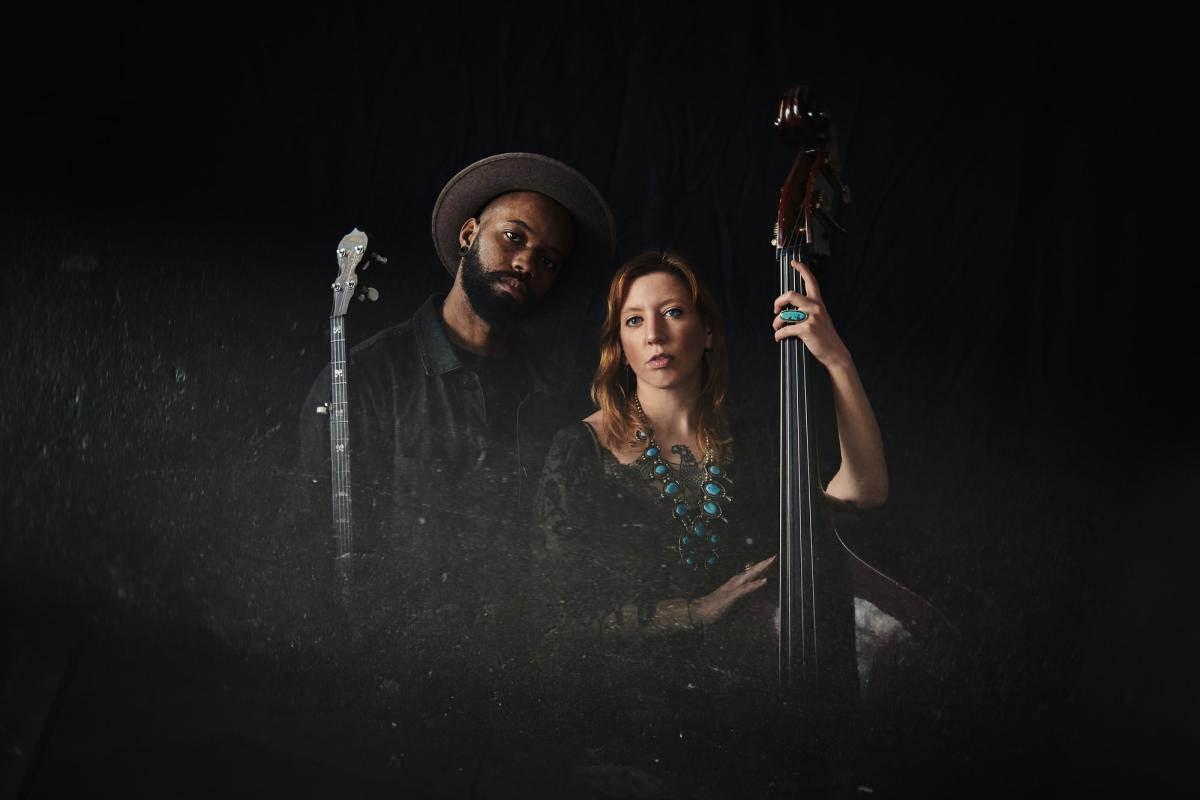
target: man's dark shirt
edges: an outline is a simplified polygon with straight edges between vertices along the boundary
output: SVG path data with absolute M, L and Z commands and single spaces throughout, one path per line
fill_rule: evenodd
M 354 529 L 355 571 L 349 615 L 338 613 L 333 577 L 334 540 L 331 521 L 328 419 L 312 410 L 330 400 L 329 368 L 315 381 L 307 400 L 302 424 L 302 481 L 308 488 L 293 535 L 310 538 L 308 549 L 315 561 L 315 601 L 314 628 L 338 658 L 349 659 L 366 686 L 393 685 L 462 706 L 486 702 L 521 668 L 531 531 L 528 509 L 550 438 L 569 414 L 561 396 L 521 353 L 519 339 L 514 341 L 512 355 L 499 359 L 483 358 L 451 345 L 440 318 L 441 297 L 430 297 L 411 318 L 356 345 L 348 356 L 348 401 Z

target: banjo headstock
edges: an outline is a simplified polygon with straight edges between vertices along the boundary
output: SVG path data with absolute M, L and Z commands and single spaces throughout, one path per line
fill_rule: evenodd
M 340 240 L 336 253 L 339 271 L 337 279 L 332 285 L 333 293 L 333 308 L 331 316 L 341 316 L 345 315 L 357 284 L 356 269 L 367 253 L 368 236 L 356 228 Z
M 830 254 L 829 242 L 834 232 L 845 233 L 834 217 L 835 205 L 851 202 L 849 188 L 841 181 L 834 126 L 826 107 L 810 93 L 808 87 L 799 86 L 787 89 L 781 99 L 775 126 L 786 144 L 801 150 L 782 188 L 772 244 L 781 250 L 789 250 L 810 265 L 819 266 Z

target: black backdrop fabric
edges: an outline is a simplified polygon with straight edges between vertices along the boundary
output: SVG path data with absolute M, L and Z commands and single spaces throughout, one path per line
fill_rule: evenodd
M 463 165 L 494 152 L 526 150 L 561 158 L 589 176 L 613 206 L 620 259 L 655 246 L 689 255 L 719 296 L 731 332 L 736 413 L 751 425 L 773 425 L 776 357 L 768 326 L 776 276 L 769 239 L 779 187 L 792 158 L 770 126 L 783 88 L 805 82 L 829 101 L 853 198 L 823 291 L 871 396 L 884 433 L 894 490 L 886 508 L 852 531 L 853 545 L 950 615 L 985 665 L 976 738 L 954 755 L 974 794 L 1009 794 L 1035 785 L 1073 794 L 1194 786 L 1197 657 L 1186 588 L 1194 527 L 1183 514 L 1197 481 L 1185 383 L 1190 346 L 1183 244 L 1184 144 L 1172 125 L 1185 58 L 1172 20 L 983 5 L 881 10 L 784 4 L 729 8 L 721 16 L 631 5 L 302 9 L 272 12 L 209 4 L 23 11 L 21 43 L 3 52 L 7 130 L 1 247 L 7 276 L 0 327 L 4 601 L 9 610 L 5 734 L 35 750 L 7 756 L 8 788 L 40 797 L 107 782 L 152 792 L 212 794 L 228 786 L 212 776 L 241 742 L 257 742 L 260 785 L 305 784 L 313 767 L 274 753 L 268 721 L 253 730 L 161 721 L 176 699 L 219 677 L 217 662 L 245 658 L 256 568 L 264 568 L 277 488 L 294 469 L 299 403 L 327 357 L 327 320 L 336 241 L 357 225 L 390 260 L 365 274 L 382 298 L 352 307 L 353 341 L 407 317 L 427 295 L 450 284 L 429 241 L 429 213 L 440 186 Z M 534 322 L 547 351 L 590 360 L 601 299 L 595 296 Z M 147 765 L 165 751 L 192 753 L 169 769 Z

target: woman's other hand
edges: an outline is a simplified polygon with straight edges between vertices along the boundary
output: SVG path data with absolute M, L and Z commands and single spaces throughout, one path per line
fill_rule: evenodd
M 692 618 L 694 622 L 709 625 L 718 621 L 743 597 L 765 586 L 768 580 L 765 574 L 769 566 L 776 561 L 777 555 L 771 557 L 750 566 L 727 581 L 711 593 L 692 602 Z

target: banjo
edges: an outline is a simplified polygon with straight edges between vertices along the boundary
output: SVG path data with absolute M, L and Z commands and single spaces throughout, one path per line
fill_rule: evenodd
M 329 324 L 331 356 L 330 366 L 331 382 L 331 399 L 329 403 L 318 407 L 316 412 L 329 415 L 332 515 L 336 546 L 334 561 L 337 595 L 343 604 L 349 603 L 353 582 L 353 523 L 351 481 L 348 395 L 347 336 L 346 317 L 351 300 L 359 283 L 356 272 L 365 257 L 385 264 L 387 259 L 377 254 L 367 252 L 368 235 L 356 228 L 341 239 L 337 248 L 338 276 L 332 285 L 333 303 Z M 367 288 L 356 295 L 361 300 L 377 300 L 379 295 L 375 289 Z M 361 266 L 366 270 L 369 262 Z

